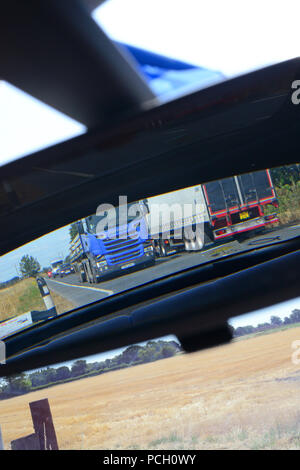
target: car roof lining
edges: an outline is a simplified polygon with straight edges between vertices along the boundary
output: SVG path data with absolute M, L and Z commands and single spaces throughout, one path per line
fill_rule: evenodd
M 144 113 L 138 114 L 125 122 L 121 120 L 113 126 L 96 130 L 3 166 L 1 172 L 3 184 L 0 188 L 0 219 L 6 224 L 8 232 L 0 235 L 0 253 L 5 253 L 42 235 L 95 212 L 99 204 L 103 202 L 118 205 L 118 195 L 126 194 L 130 202 L 185 187 L 232 175 L 295 162 L 299 160 L 298 143 L 299 121 L 293 118 L 298 108 L 290 103 L 291 83 L 299 68 L 299 60 L 295 59 L 209 88 Z M 22 231 L 12 222 L 17 219 L 22 227 Z M 183 158 L 185 162 L 185 171 L 183 176 L 182 165 Z M 265 107 L 270 111 L 266 119 Z
M 0 42 L 6 46 L 0 49 L 1 78 L 52 107 L 90 128 L 94 128 L 130 111 L 143 109 L 146 104 L 155 100 L 155 96 L 138 70 L 137 64 L 133 58 L 109 39 L 89 13 L 91 5 L 79 0 L 51 0 L 51 2 L 11 0 L 1 4 L 0 31 Z

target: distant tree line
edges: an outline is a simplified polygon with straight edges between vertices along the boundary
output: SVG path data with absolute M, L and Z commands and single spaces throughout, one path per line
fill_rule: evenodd
M 275 187 L 282 187 L 286 185 L 293 185 L 297 183 L 300 179 L 300 165 L 298 164 L 291 164 L 293 165 L 288 165 L 276 168 L 273 168 L 269 171 L 271 171 L 272 180 Z
M 63 366 L 57 368 L 51 367 L 44 368 L 27 374 L 23 373 L 8 377 L 0 385 L 0 399 L 4 399 L 19 395 L 35 390 L 53 385 L 91 376 L 98 375 L 115 370 L 162 359 L 174 356 L 182 350 L 176 341 L 166 341 L 160 340 L 158 341 L 150 341 L 144 346 L 134 345 L 127 348 L 120 354 L 112 358 L 97 362 L 88 362 L 82 359 L 75 361 L 71 367 Z
M 24 255 L 21 259 L 21 260 L 19 264 L 19 269 L 21 273 L 23 278 L 30 277 L 34 277 L 41 269 L 41 267 L 37 259 L 30 255 Z
M 290 224 L 299 221 L 300 217 L 300 164 L 294 164 L 276 168 L 270 169 L 272 178 L 275 188 L 279 203 L 278 215 L 281 224 Z
M 6 281 L 0 282 L 0 289 L 6 288 L 11 286 L 17 283 L 18 281 L 19 283 L 20 278 L 17 276 L 14 277 Z
M 1 289 L 12 286 L 18 282 L 22 279 L 30 277 L 35 277 L 35 276 L 41 269 L 41 267 L 37 259 L 30 255 L 24 255 L 21 259 L 19 263 L 19 271 L 21 275 L 22 276 L 16 276 L 6 281 L 0 283 L 0 289 Z
M 283 321 L 279 316 L 271 316 L 270 322 L 263 323 L 259 324 L 255 327 L 251 325 L 244 326 L 235 328 L 232 328 L 234 337 L 237 337 L 254 333 L 267 331 L 268 330 L 287 325 L 298 323 L 300 323 L 300 309 L 294 309 L 290 316 L 286 316 Z

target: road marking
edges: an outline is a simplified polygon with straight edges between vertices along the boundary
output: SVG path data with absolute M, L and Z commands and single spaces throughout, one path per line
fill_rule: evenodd
M 209 249 L 205 250 L 199 253 L 202 254 L 204 254 L 203 255 L 209 252 L 213 252 L 212 251 L 216 254 L 217 254 L 220 252 L 228 251 L 234 249 L 235 245 L 234 242 L 230 242 L 230 243 L 222 245 L 221 245 L 218 247 L 213 247 Z
M 72 284 L 59 281 L 55 281 L 51 279 L 49 279 L 49 281 L 58 283 L 59 284 L 68 286 L 73 287 L 81 288 L 86 289 L 98 291 L 106 293 L 109 295 L 113 295 L 115 291 L 103 289 L 99 288 L 95 288 L 86 286 L 81 286 Z

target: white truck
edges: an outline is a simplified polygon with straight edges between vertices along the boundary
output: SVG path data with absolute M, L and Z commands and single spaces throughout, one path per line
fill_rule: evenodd
M 267 224 L 278 222 L 277 212 L 273 209 L 278 207 L 278 202 L 272 182 L 270 173 L 268 169 L 222 179 L 148 198 L 144 201 L 148 209 L 147 220 L 149 233 L 157 256 L 167 256 L 181 250 L 190 251 L 201 250 L 206 244 L 231 237 L 240 238 L 245 232 L 263 230 Z M 266 211 L 266 206 L 272 207 Z
M 145 201 L 148 211 L 146 218 L 149 232 L 149 236 L 152 240 L 155 252 L 159 256 L 167 256 L 183 250 L 189 251 L 196 250 L 201 250 L 205 243 L 204 239 L 205 235 L 204 231 L 209 220 L 205 205 L 204 197 L 201 185 L 171 192 L 161 195 L 149 198 Z
M 52 272 L 52 277 L 54 278 L 58 275 L 58 271 L 60 267 L 64 262 L 62 259 L 57 259 L 59 260 L 55 260 L 50 263 L 51 264 Z

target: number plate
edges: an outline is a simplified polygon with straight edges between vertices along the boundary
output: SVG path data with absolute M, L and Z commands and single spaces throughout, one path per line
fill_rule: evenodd
M 250 216 L 249 217 L 249 212 L 247 211 L 243 212 L 242 212 L 238 215 L 240 215 L 240 220 L 244 220 L 249 218 Z
M 121 266 L 121 269 L 125 269 L 133 266 L 136 264 L 133 262 L 131 263 L 129 263 L 125 265 Z

